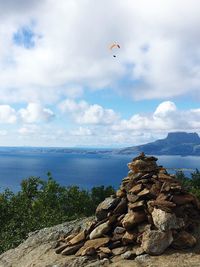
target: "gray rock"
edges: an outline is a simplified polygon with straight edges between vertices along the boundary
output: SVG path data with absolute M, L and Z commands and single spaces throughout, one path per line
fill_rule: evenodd
M 159 255 L 163 253 L 167 247 L 171 244 L 173 240 L 172 233 L 170 230 L 166 232 L 165 232 L 158 230 L 151 230 L 144 232 L 142 238 L 142 242 L 141 246 L 144 250 L 147 253 L 151 255 Z
M 152 213 L 152 217 L 154 224 L 159 230 L 166 231 L 172 229 L 177 229 L 182 228 L 185 224 L 183 219 L 181 218 L 177 218 L 175 214 L 164 211 L 160 209 L 154 208 L 154 209 Z
M 94 217 L 87 218 L 76 220 L 57 225 L 52 227 L 46 228 L 30 233 L 28 238 L 21 244 L 17 248 L 9 250 L 0 255 L 0 267 L 26 267 L 35 266 L 39 267 L 52 266 L 56 265 L 60 267 L 68 266 L 71 267 L 75 267 L 84 266 L 82 262 L 86 262 L 86 258 L 80 257 L 79 258 L 75 257 L 70 258 L 69 263 L 66 258 L 60 254 L 56 254 L 54 248 L 57 242 L 58 238 L 62 235 L 68 235 L 77 231 L 87 229 L 89 222 L 94 221 Z M 75 261 L 79 261 L 77 265 Z
M 135 257 L 134 253 L 130 251 L 127 251 L 120 256 L 124 259 L 133 259 Z
M 117 206 L 121 199 L 119 198 L 111 197 L 109 197 L 107 198 L 97 206 L 96 210 L 96 214 L 95 214 L 98 221 L 100 221 L 106 218 L 110 210 L 115 208 Z

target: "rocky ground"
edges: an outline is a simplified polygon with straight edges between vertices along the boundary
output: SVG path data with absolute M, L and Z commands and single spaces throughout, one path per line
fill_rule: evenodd
M 86 256 L 81 257 L 71 256 L 64 256 L 60 254 L 56 254 L 54 248 L 57 242 L 58 237 L 63 234 L 68 234 L 87 227 L 88 223 L 95 219 L 91 217 L 87 218 L 65 223 L 52 227 L 43 229 L 30 234 L 27 240 L 26 240 L 16 248 L 3 253 L 0 257 L 0 267 L 76 267 L 96 267 L 100 266 L 121 267 L 170 267 L 175 267 L 179 266 L 184 267 L 200 267 L 200 246 L 199 244 L 193 249 L 182 251 L 167 249 L 164 254 L 157 256 L 150 256 L 146 254 L 141 255 L 131 260 L 125 260 L 120 256 L 115 256 L 109 260 L 107 259 L 100 260 Z

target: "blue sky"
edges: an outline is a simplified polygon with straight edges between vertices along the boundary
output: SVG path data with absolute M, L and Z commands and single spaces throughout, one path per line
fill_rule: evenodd
M 15 0 L 4 1 L 0 0 L 1 20 L 0 35 L 0 145 L 13 146 L 54 146 L 71 147 L 75 146 L 104 147 L 122 147 L 149 142 L 166 136 L 168 132 L 177 131 L 200 132 L 200 48 L 199 11 L 200 5 L 197 1 L 175 0 L 164 1 L 156 0 L 143 0 L 139 2 L 135 0 L 104 0 L 100 1 L 86 0 L 62 0 L 56 1 L 44 0 Z M 120 48 L 110 50 L 109 46 L 114 43 L 119 44 Z

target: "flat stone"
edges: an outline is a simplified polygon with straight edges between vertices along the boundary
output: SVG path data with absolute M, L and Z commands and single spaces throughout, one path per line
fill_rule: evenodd
M 139 211 L 137 212 L 127 213 L 123 219 L 122 222 L 122 226 L 128 230 L 134 228 L 136 224 L 137 224 L 144 221 L 146 219 L 146 215 L 143 211 Z
M 122 198 L 121 200 L 113 211 L 113 214 L 117 214 L 119 215 L 127 212 L 127 202 L 126 198 Z
M 68 248 L 68 244 L 64 243 L 66 244 L 63 244 L 55 249 L 55 253 L 58 254 L 62 252 L 67 246 Z
M 90 240 L 87 240 L 83 246 L 77 251 L 76 256 L 80 256 L 83 250 L 89 247 L 95 247 L 93 248 L 97 249 L 102 246 L 108 243 L 110 239 L 109 237 L 103 237 L 101 238 L 94 239 Z
M 139 198 L 139 196 L 129 192 L 127 194 L 127 198 L 129 202 L 133 203 L 137 201 Z
M 142 238 L 142 243 L 141 245 L 145 252 L 151 255 L 159 255 L 163 253 L 167 247 L 171 244 L 173 240 L 172 233 L 170 230 L 166 232 L 165 232 L 158 230 L 151 230 L 143 233 Z
M 143 188 L 143 185 L 142 184 L 138 184 L 134 186 L 128 191 L 134 194 L 136 194 L 140 192 Z
M 109 231 L 111 227 L 110 228 L 109 221 L 105 221 L 107 222 L 101 224 L 98 226 L 90 233 L 89 238 L 91 239 L 95 239 L 101 237 Z
M 99 247 L 99 251 L 100 251 L 106 254 L 110 254 L 113 252 L 107 247 Z
M 85 230 L 81 232 L 74 237 L 69 241 L 69 244 L 73 245 L 78 243 L 84 240 L 86 237 L 85 233 L 86 231 Z
M 134 203 L 129 203 L 128 205 L 129 209 L 133 210 L 137 210 L 139 208 L 144 207 L 144 200 L 140 200 L 142 201 L 138 201 Z
M 72 255 L 76 253 L 83 245 L 84 243 L 83 242 L 81 243 L 66 247 L 61 253 L 63 255 Z
M 122 238 L 122 243 L 125 245 L 131 244 L 135 242 L 137 238 L 138 234 L 135 232 L 126 231 Z
M 111 249 L 113 249 L 121 246 L 122 244 L 123 243 L 119 240 L 115 241 L 109 242 L 108 247 Z
M 141 197 L 149 195 L 149 193 L 150 191 L 146 188 L 144 189 L 140 192 L 137 194 L 137 195 Z
M 65 238 L 65 242 L 68 242 L 76 236 L 78 234 L 73 233 L 75 234 L 71 234 Z
M 120 200 L 120 198 L 109 197 L 107 198 L 97 206 L 96 212 L 95 216 L 96 215 L 98 221 L 100 221 L 106 218 L 108 213 L 110 210 L 115 208 L 119 202 Z
M 90 256 L 97 254 L 96 253 L 96 249 L 95 248 L 91 246 L 92 247 L 88 247 L 83 250 L 81 254 L 81 256 L 87 256 L 85 255 Z
M 124 247 L 120 247 L 112 249 L 112 251 L 113 255 L 118 256 L 116 255 L 120 255 L 127 251 L 127 246 L 122 246 Z
M 177 218 L 175 214 L 174 213 L 170 213 L 163 211 L 164 210 L 154 208 L 153 212 L 152 213 L 152 217 L 154 224 L 159 230 L 166 231 L 172 229 L 178 229 L 184 227 L 185 224 L 183 219 L 181 218 Z
M 117 189 L 116 196 L 122 198 L 126 195 L 126 194 L 124 190 L 119 189 L 118 191 Z

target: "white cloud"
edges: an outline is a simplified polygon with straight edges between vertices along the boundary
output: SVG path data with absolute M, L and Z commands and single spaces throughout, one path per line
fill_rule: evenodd
M 49 0 L 41 1 L 19 1 L 0 1 L 0 5 L 6 16 L 1 17 L 0 39 L 4 41 L 0 43 L 0 82 L 1 86 L 0 97 L 8 101 L 29 101 L 33 94 L 36 100 L 55 102 L 61 97 L 63 92 L 60 88 L 66 85 L 65 95 L 71 98 L 73 94 L 81 94 L 74 88 L 83 87 L 94 88 L 118 87 L 118 80 L 123 78 L 137 80 L 136 85 L 123 86 L 122 90 L 137 99 L 148 98 L 167 98 L 187 94 L 199 94 L 200 78 L 200 50 L 199 46 L 200 40 L 199 27 L 200 19 L 198 11 L 200 7 L 200 3 L 195 0 L 169 0 L 161 4 L 160 0 L 143 0 L 139 2 L 135 0 L 122 0 L 118 1 L 110 0 L 104 0 L 97 2 L 90 0 L 67 0 L 53 1 Z M 13 41 L 13 34 L 27 24 L 35 36 L 41 36 L 34 39 L 36 45 L 30 49 L 16 45 Z M 113 41 L 117 41 L 121 44 L 120 55 L 114 60 L 107 47 Z
M 31 125 L 23 125 L 22 127 L 18 129 L 18 133 L 21 135 L 30 136 L 37 134 L 39 134 L 40 131 L 38 130 L 40 130 L 38 126 L 33 124 L 29 124 Z
M 119 124 L 112 125 L 112 129 L 116 131 L 132 131 L 134 130 L 143 132 L 144 131 L 160 132 L 184 130 L 182 131 L 200 131 L 200 109 L 179 110 L 173 102 L 169 101 L 165 101 L 158 105 L 158 106 L 154 112 L 150 114 L 137 114 L 133 115 L 130 119 L 126 120 L 121 120 Z
M 23 122 L 28 123 L 33 123 L 42 121 L 47 122 L 53 118 L 54 117 L 54 113 L 49 109 L 45 108 L 43 108 L 41 104 L 37 103 L 29 103 L 26 109 L 23 109 L 25 108 L 19 110 L 19 114 Z
M 77 123 L 82 124 L 94 124 L 103 125 L 103 124 L 107 125 L 112 124 L 118 120 L 120 116 L 111 109 L 106 109 L 101 106 L 96 104 L 90 105 L 85 101 L 75 102 L 76 101 L 69 99 L 64 100 L 59 106 L 62 112 L 66 113 L 71 115 Z
M 16 122 L 17 121 L 17 117 L 16 112 L 13 108 L 8 105 L 0 105 L 0 123 L 8 123 L 12 124 Z
M 76 136 L 89 136 L 93 135 L 92 130 L 87 127 L 88 128 L 82 127 L 81 126 L 76 129 L 72 130 L 69 131 L 70 136 L 71 135 Z

